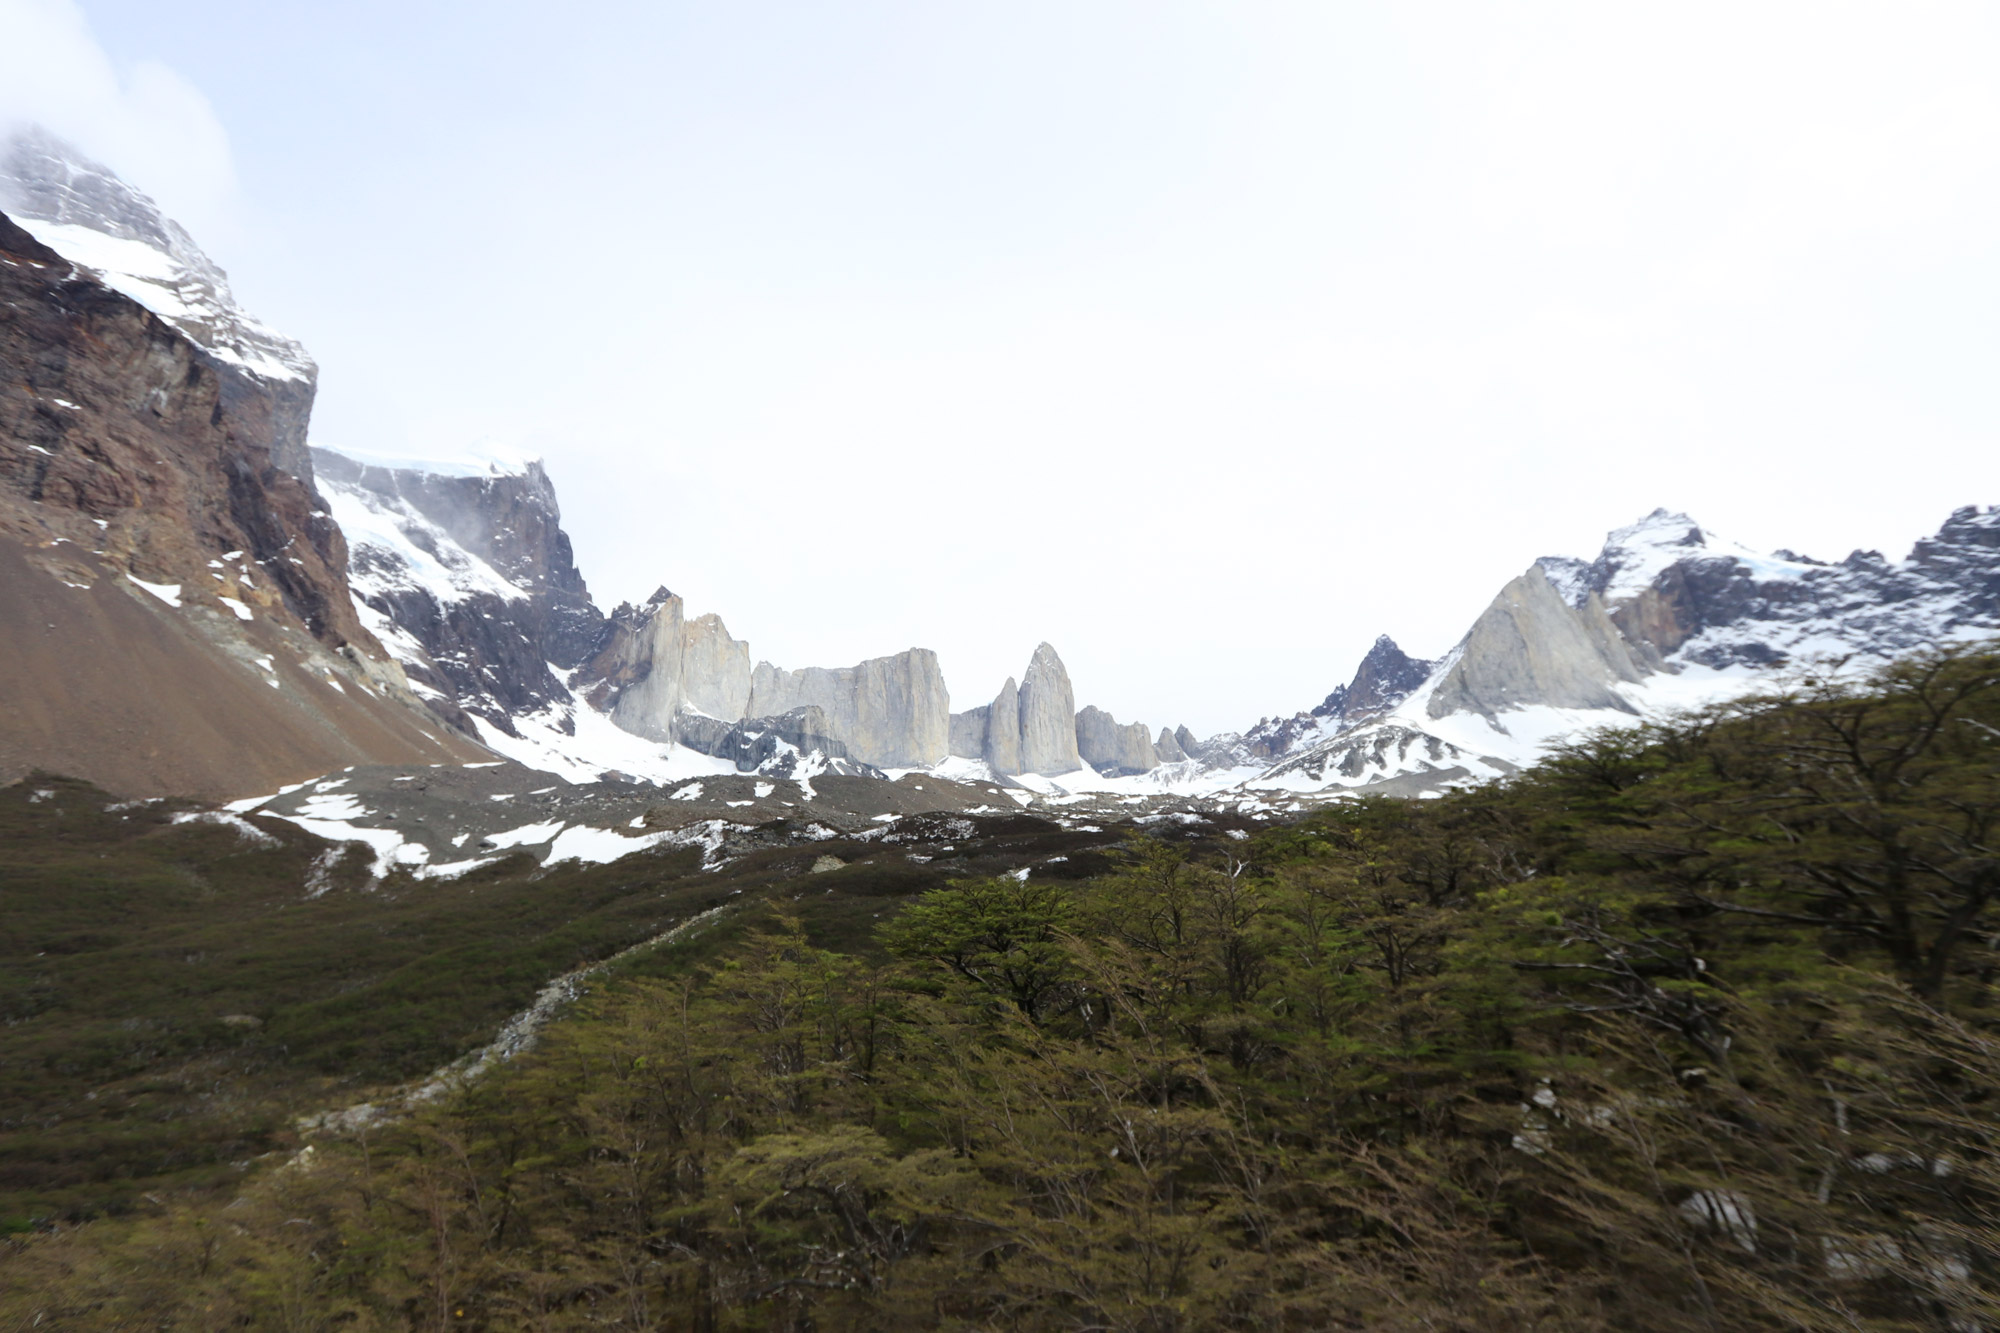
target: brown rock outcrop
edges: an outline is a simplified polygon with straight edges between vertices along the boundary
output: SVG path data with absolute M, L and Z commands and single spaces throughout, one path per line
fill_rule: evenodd
M 35 767 L 67 772 L 126 794 L 247 795 L 355 762 L 431 762 L 485 757 L 422 708 L 355 614 L 347 583 L 345 542 L 311 486 L 273 461 L 281 404 L 230 379 L 212 355 L 140 305 L 84 274 L 0 215 L 0 543 L 9 553 L 9 598 L 0 610 L 0 678 L 8 681 L 8 707 L 0 712 L 0 781 Z M 161 596 L 140 590 L 133 578 L 158 586 Z

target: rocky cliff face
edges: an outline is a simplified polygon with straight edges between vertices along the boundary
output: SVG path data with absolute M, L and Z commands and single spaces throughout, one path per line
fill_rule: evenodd
M 128 793 L 248 794 L 354 762 L 401 762 L 480 754 L 424 715 L 349 599 L 344 539 L 308 480 L 280 465 L 289 401 L 81 266 L 0 216 L 0 536 L 12 572 L 0 638 L 0 672 L 11 692 L 0 726 L 0 773 L 45 765 Z
M 1083 767 L 1076 743 L 1074 691 L 1061 660 L 1052 646 L 1044 642 L 1037 647 L 1020 686 L 1021 765 L 1024 772 L 1047 775 L 1059 775 Z
M 1309 751 L 1329 738 L 1364 722 L 1386 715 L 1422 686 L 1438 663 L 1409 657 L 1389 636 L 1379 636 L 1348 682 L 1336 687 L 1316 708 L 1286 717 L 1265 717 L 1244 733 L 1228 732 L 1197 741 L 1183 726 L 1173 739 L 1183 755 L 1211 770 L 1262 768 Z M 1161 746 L 1162 762 L 1169 762 Z
M 952 753 L 962 757 L 983 759 L 996 774 L 1010 776 L 1030 773 L 1051 776 L 1078 771 L 1086 762 L 1079 751 L 1079 718 L 1074 709 L 1074 693 L 1065 668 L 1054 648 L 1047 643 L 1039 644 L 1019 685 L 1010 677 L 991 704 L 952 717 Z M 1092 742 L 1106 745 L 1107 763 L 1117 764 L 1120 756 L 1151 755 L 1151 744 L 1140 725 L 1135 740 L 1105 714 L 1093 709 L 1090 722 Z M 1142 772 L 1156 765 L 1155 759 L 1130 770 Z
M 677 723 L 679 742 L 704 754 L 733 761 L 738 771 L 788 779 L 810 778 L 827 772 L 836 776 L 885 777 L 878 768 L 853 760 L 822 709 L 810 705 L 776 717 L 748 718 L 730 724 L 701 714 L 683 713 Z
M 742 718 L 751 713 L 752 673 L 749 643 L 731 638 L 719 616 L 707 614 L 686 622 L 682 634 L 682 676 L 686 705 L 715 718 Z
M 106 285 L 146 307 L 208 354 L 223 410 L 263 418 L 271 463 L 311 486 L 313 476 L 306 438 L 318 370 L 301 345 L 269 328 L 236 305 L 223 271 L 148 197 L 62 141 L 38 129 L 28 129 L 0 144 L 0 207 L 23 228 Z
M 1009 676 L 987 709 L 987 720 L 983 751 L 988 763 L 997 773 L 1010 775 L 1023 773 L 1020 692 L 1014 678 Z
M 1081 758 L 1102 776 L 1130 776 L 1157 768 L 1161 760 L 1144 723 L 1119 724 L 1111 714 L 1092 706 L 1086 706 L 1075 717 L 1076 748 Z
M 1352 725 L 1384 714 L 1399 704 L 1424 683 L 1438 663 L 1410 657 L 1388 635 L 1380 635 L 1363 659 L 1350 682 L 1335 689 L 1322 703 L 1310 711 L 1312 716 L 1338 718 L 1343 724 Z
M 573 669 L 596 652 L 606 627 L 575 564 L 552 486 L 539 462 L 454 472 L 371 465 L 322 448 L 312 451 L 323 491 L 350 544 L 350 580 L 362 614 L 372 618 L 381 637 L 398 644 L 406 670 L 447 718 L 463 709 L 508 736 L 518 735 L 515 718 L 567 705 L 571 694 L 551 668 Z
M 686 626 L 682 599 L 661 586 L 642 607 L 622 603 L 609 618 L 597 653 L 584 664 L 576 678 L 590 706 L 605 712 L 624 730 L 667 745 L 678 739 L 679 719 L 687 699 L 683 675 Z
M 574 677 L 592 704 L 608 712 L 621 728 L 664 742 L 712 731 L 706 724 L 689 731 L 688 714 L 732 725 L 747 718 L 770 719 L 809 709 L 840 743 L 838 757 L 877 767 L 920 767 L 939 763 L 948 753 L 950 726 L 948 698 L 935 654 L 920 648 L 846 668 L 787 671 L 764 662 L 750 667 L 749 644 L 733 639 L 716 615 L 685 620 L 680 599 L 661 588 L 644 608 L 621 607 L 613 614 L 596 654 Z
M 912 648 L 894 656 L 869 660 L 845 669 L 807 668 L 790 672 L 762 662 L 752 672 L 749 713 L 769 717 L 812 705 L 820 708 L 855 760 L 882 768 L 932 766 L 949 754 L 950 723 L 949 696 L 934 652 Z
M 1549 556 L 1503 590 L 1458 647 L 1396 708 L 1312 742 L 1251 780 L 1252 784 L 1294 790 L 1363 785 L 1386 791 L 1416 791 L 1493 777 L 1535 760 L 1547 742 L 1583 727 L 1625 724 L 1705 700 L 1725 699 L 1778 684 L 1768 669 L 1829 657 L 1859 663 L 1882 661 L 1926 644 L 1992 636 L 2000 622 L 2000 509 L 1968 507 L 1955 510 L 1936 535 L 1919 541 L 1902 562 L 1859 550 L 1835 565 L 1783 551 L 1764 556 L 1704 530 L 1686 515 L 1660 510 L 1610 534 L 1594 561 Z
M 1507 585 L 1475 624 L 1429 700 L 1427 711 L 1433 719 L 1457 712 L 1473 712 L 1492 720 L 1499 713 L 1532 705 L 1578 710 L 1636 711 L 1617 686 L 1639 682 L 1650 670 L 1639 663 L 1606 613 L 1601 598 L 1590 593 L 1581 609 L 1566 603 L 1538 564 Z
M 1836 644 L 1867 654 L 1891 654 L 1992 625 L 2000 614 L 2000 519 L 1994 510 L 1966 506 L 1954 512 L 1935 535 L 1919 540 L 1903 562 L 1891 562 L 1875 551 L 1856 551 L 1838 563 L 1819 562 L 1784 550 L 1764 556 L 1707 532 L 1686 515 L 1662 510 L 1610 534 L 1602 553 L 1591 563 L 1544 558 L 1543 566 L 1560 568 L 1559 584 L 1579 608 L 1593 595 L 1601 599 L 1621 635 L 1642 660 L 1720 667 L 1773 665 L 1804 652 L 1829 650 Z

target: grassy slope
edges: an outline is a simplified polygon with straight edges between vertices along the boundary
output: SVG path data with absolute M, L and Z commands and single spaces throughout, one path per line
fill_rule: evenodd
M 305 886 L 331 845 L 277 819 L 255 819 L 269 846 L 213 822 L 173 823 L 174 803 L 125 806 L 82 782 L 39 776 L 0 790 L 0 1226 L 119 1210 L 151 1189 L 232 1182 L 254 1157 L 289 1146 L 292 1117 L 361 1098 L 367 1089 L 417 1076 L 484 1042 L 551 977 L 644 940 L 715 904 L 783 895 L 826 947 L 863 951 L 888 905 L 962 874 L 993 873 L 1028 860 L 1067 854 L 1049 873 L 1080 876 L 1102 869 L 1101 837 L 1073 834 L 1029 816 L 989 821 L 953 855 L 920 864 L 885 846 L 832 842 L 757 854 L 710 873 L 688 849 L 633 856 L 608 866 L 540 868 L 525 854 L 455 881 L 423 882 L 400 876 L 371 889 L 359 854 L 336 866 L 327 893 L 308 899 Z M 831 852 L 856 863 L 809 877 L 812 860 Z M 639 973 L 677 966 L 672 956 L 632 960 Z M 727 941 L 740 928 L 728 917 L 708 934 Z

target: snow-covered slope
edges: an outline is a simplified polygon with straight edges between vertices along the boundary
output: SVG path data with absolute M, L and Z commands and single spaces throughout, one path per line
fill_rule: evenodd
M 314 449 L 318 478 L 329 508 L 347 536 L 351 585 L 358 615 L 402 664 L 411 684 L 439 714 L 505 757 L 578 783 L 610 778 L 662 783 L 742 771 L 809 782 L 820 775 L 872 776 L 875 770 L 853 762 L 814 717 L 718 720 L 690 707 L 683 724 L 654 737 L 624 729 L 583 697 L 596 681 L 582 676 L 618 626 L 598 611 L 573 560 L 553 488 L 538 460 L 501 453 L 422 461 Z
M 73 265 L 153 312 L 212 358 L 224 372 L 225 400 L 245 392 L 267 398 L 272 406 L 272 461 L 309 483 L 312 471 L 305 443 L 318 368 L 303 346 L 252 316 L 235 301 L 226 276 L 178 223 L 166 217 L 152 199 L 69 145 L 39 129 L 27 129 L 0 143 L 0 211 Z
M 1859 664 L 1884 661 L 1926 645 L 2000 635 L 2000 508 L 1967 507 L 1954 512 L 1935 536 L 1920 540 L 1902 562 L 1860 550 L 1834 565 L 1783 551 L 1764 556 L 1706 531 L 1685 515 L 1661 510 L 1611 533 L 1595 561 L 1546 556 L 1497 599 L 1466 639 L 1387 715 L 1312 741 L 1243 784 L 1247 789 L 1298 792 L 1374 789 L 1419 794 L 1492 779 L 1533 762 L 1554 742 L 1596 727 L 1630 725 L 1775 686 L 1788 666 L 1829 661 Z M 1570 618 L 1552 620 L 1547 604 L 1530 608 L 1515 589 L 1538 585 Z M 1600 706 L 1576 707 L 1579 682 L 1598 694 Z
M 317 369 L 302 345 L 265 325 L 236 304 L 223 270 L 213 263 L 179 224 L 165 217 L 153 200 L 60 140 L 36 129 L 15 134 L 0 154 L 0 207 L 26 230 L 73 262 L 93 270 L 107 285 L 141 303 L 222 360 L 263 379 L 313 381 Z
M 2000 630 L 2000 510 L 1963 509 L 1899 563 L 1862 551 L 1835 565 L 1783 552 L 1763 556 L 1663 510 L 1612 533 L 1594 560 L 1548 556 L 1505 587 L 1460 643 L 1439 660 L 1414 659 L 1384 635 L 1344 683 L 1313 709 L 1200 741 L 1182 732 L 1143 744 L 1160 761 L 1145 769 L 1130 761 L 1143 730 L 1072 705 L 1066 675 L 1050 718 L 1035 717 L 1042 750 L 1074 764 L 1027 758 L 1031 685 L 1006 684 L 994 703 L 950 717 L 953 756 L 923 771 L 1007 787 L 1025 799 L 1302 798 L 1362 790 L 1417 796 L 1492 779 L 1534 762 L 1552 741 L 1603 725 L 1626 725 L 1768 686 L 1782 665 L 1828 655 L 1886 658 L 1927 642 Z M 604 617 L 591 602 L 562 535 L 553 490 L 537 462 L 516 459 L 371 466 L 319 451 L 319 470 L 332 510 L 349 537 L 353 588 L 367 621 L 439 709 L 501 754 L 581 782 L 604 775 L 668 782 L 708 773 L 754 771 L 776 777 L 880 773 L 847 757 L 857 738 L 821 703 L 757 708 L 757 682 L 772 674 L 712 616 L 688 620 L 671 592 Z M 1059 745 L 1063 726 L 1078 742 L 1088 721 L 1093 746 Z M 905 758 L 882 762 L 892 776 L 913 772 Z M 1082 754 L 1094 746 L 1112 760 L 1093 767 Z M 1037 653 L 1060 673 L 1053 648 Z

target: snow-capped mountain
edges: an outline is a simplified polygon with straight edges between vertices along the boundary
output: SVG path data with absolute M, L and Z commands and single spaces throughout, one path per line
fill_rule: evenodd
M 680 599 L 662 588 L 644 607 L 620 606 L 608 617 L 596 607 L 574 562 L 553 487 L 539 461 L 502 455 L 453 460 L 381 459 L 314 449 L 319 485 L 348 539 L 350 580 L 358 614 L 403 666 L 412 686 L 438 714 L 502 755 L 580 783 L 605 778 L 665 782 L 744 771 L 785 778 L 877 775 L 879 770 L 852 752 L 866 729 L 833 721 L 865 686 L 831 672 L 802 685 L 767 664 L 751 672 L 747 645 L 731 639 L 718 617 L 683 618 Z M 785 696 L 823 684 L 820 700 Z M 897 728 L 890 727 L 873 741 L 894 745 Z M 895 690 L 886 685 L 868 698 L 877 703 Z
M 111 288 L 153 312 L 235 374 L 239 392 L 256 390 L 276 401 L 274 455 L 281 467 L 310 482 L 305 437 L 318 368 L 301 344 L 264 324 L 237 305 L 224 271 L 209 258 L 178 223 L 166 217 L 152 199 L 61 140 L 36 127 L 17 132 L 0 147 L 0 209 L 34 237 Z
M 1361 789 L 1415 795 L 1491 779 L 1532 762 L 1550 741 L 1598 725 L 1620 725 L 1768 685 L 1774 666 L 1829 653 L 1884 657 L 1939 638 L 1992 632 L 2000 622 L 2000 519 L 1993 510 L 1963 509 L 1900 564 L 1861 552 L 1834 566 L 1788 553 L 1762 556 L 1662 510 L 1611 534 L 1595 560 L 1548 556 L 1508 585 L 1455 648 L 1435 661 L 1412 657 L 1383 635 L 1347 680 L 1311 709 L 1205 739 L 1118 720 L 1077 700 L 1058 653 L 1045 643 L 989 703 L 951 714 L 934 655 L 920 649 L 838 670 L 785 671 L 758 663 L 714 614 L 691 618 L 664 587 L 646 604 L 599 613 L 571 559 L 552 485 L 536 462 L 368 465 L 319 451 L 318 473 L 352 548 L 351 579 L 363 616 L 438 710 L 508 756 L 582 780 L 605 773 L 666 781 L 705 771 L 929 772 L 1053 797 L 1332 796 Z
M 1779 667 L 1829 660 L 1884 661 L 1922 646 L 2000 634 L 2000 508 L 1965 507 L 1899 562 L 1863 550 L 1834 565 L 1781 551 L 1767 557 L 1706 531 L 1686 515 L 1660 510 L 1611 533 L 1595 561 L 1546 556 L 1505 588 L 1460 643 L 1387 713 L 1304 746 L 1243 784 L 1250 789 L 1300 792 L 1366 788 L 1419 792 L 1490 779 L 1531 762 L 1553 741 L 1598 726 L 1618 726 L 1773 687 Z
M 126 795 L 233 796 L 299 781 L 348 764 L 468 762 L 485 756 L 427 712 L 357 615 L 347 582 L 348 548 L 312 484 L 302 444 L 314 389 L 308 370 L 273 378 L 251 372 L 193 336 L 199 330 L 141 302 L 92 267 L 0 214 L 0 673 L 8 704 L 0 710 L 0 782 L 39 768 L 84 778 Z M 177 246 L 185 235 L 109 177 L 69 175 L 55 200 L 67 222 L 39 229 L 71 252 L 146 244 L 125 233 L 146 228 Z M 17 150 L 9 187 L 47 182 L 53 169 L 24 177 Z M 287 440 L 301 442 L 295 459 L 283 458 Z
M 0 751 L 16 767 L 44 752 L 115 774 L 134 756 L 89 721 L 170 657 L 196 696 L 223 698 L 258 736 L 292 736 L 270 772 L 291 772 L 332 755 L 480 754 L 469 742 L 578 781 L 612 778 L 675 781 L 711 774 L 894 776 L 915 770 L 1053 799 L 1219 796 L 1335 797 L 1359 789 L 1418 794 L 1489 779 L 1532 761 L 1553 738 L 1765 687 L 1782 665 L 1828 656 L 1881 659 L 1930 643 L 2000 630 L 2000 510 L 1963 508 L 1900 562 L 1859 551 L 1837 564 L 1748 550 L 1664 510 L 1611 534 L 1596 558 L 1546 557 L 1507 585 L 1454 649 L 1435 661 L 1411 657 L 1385 635 L 1317 706 L 1209 738 L 1117 718 L 1080 700 L 1054 646 L 1044 643 L 990 701 L 955 713 L 935 654 L 919 646 L 845 667 L 788 669 L 757 661 L 715 614 L 692 616 L 665 587 L 644 603 L 600 611 L 575 564 L 551 481 L 539 463 L 514 457 L 428 463 L 311 451 L 304 444 L 317 370 L 303 349 L 237 307 L 222 271 L 150 199 L 59 141 L 32 130 L 0 146 L 0 240 L 10 298 L 0 305 L 0 537 L 23 570 L 0 590 L 23 595 L 7 616 L 75 633 L 69 656 L 109 672 L 101 689 L 70 688 L 78 667 L 3 661 L 14 677 L 42 679 L 67 732 Z M 167 757 L 130 781 L 232 783 L 230 729 L 192 703 L 138 709 L 136 725 L 176 736 L 166 755 L 199 756 L 198 776 L 173 778 Z M 125 594 L 82 617 L 44 607 L 43 587 L 136 589 L 147 618 L 133 621 Z M 162 658 L 159 634 L 200 633 Z M 0 634 L 0 657 L 29 640 Z

